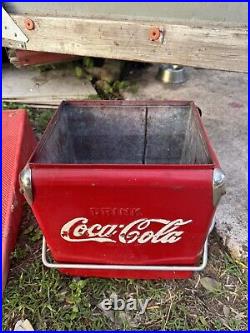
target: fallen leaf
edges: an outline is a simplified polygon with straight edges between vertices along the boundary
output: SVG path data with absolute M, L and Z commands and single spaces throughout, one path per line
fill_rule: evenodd
M 27 319 L 23 321 L 21 320 L 17 321 L 16 325 L 15 323 L 14 331 L 34 331 L 34 330 L 31 324 L 28 319 Z
M 230 309 L 225 305 L 223 307 L 223 312 L 225 317 L 228 318 L 230 313 Z
M 208 324 L 204 316 L 199 316 L 199 318 L 200 322 L 204 325 L 203 326 L 207 327 L 208 325 Z
M 249 267 L 242 262 L 238 260 L 235 260 L 237 264 L 244 268 L 245 268 Z
M 243 313 L 239 313 L 235 316 L 235 320 L 243 320 L 241 319 L 245 318 L 245 314 Z
M 205 277 L 200 279 L 200 282 L 203 287 L 210 292 L 215 292 L 221 290 L 221 283 L 212 278 L 208 277 Z
M 23 234 L 25 235 L 30 233 L 34 230 L 35 226 L 33 223 L 32 225 L 31 225 L 26 229 L 24 230 Z

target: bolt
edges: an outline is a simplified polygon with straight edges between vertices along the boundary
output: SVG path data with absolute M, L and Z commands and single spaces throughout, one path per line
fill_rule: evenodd
M 158 40 L 160 37 L 161 33 L 159 28 L 157 27 L 152 27 L 151 29 L 150 27 L 149 34 L 149 40 L 154 41 Z
M 33 30 L 35 27 L 34 21 L 28 18 L 27 17 L 24 21 L 25 28 L 28 30 Z

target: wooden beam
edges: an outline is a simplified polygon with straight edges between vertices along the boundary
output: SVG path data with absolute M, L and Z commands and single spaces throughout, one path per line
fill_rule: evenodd
M 35 24 L 35 30 L 27 30 L 24 24 L 25 16 L 19 15 L 10 15 L 30 40 L 26 43 L 26 50 L 61 53 L 68 54 L 149 62 L 158 63 L 171 63 L 197 67 L 247 72 L 247 39 L 248 33 L 246 27 L 236 27 L 220 25 L 197 25 L 169 24 L 159 22 L 155 23 L 142 21 L 121 21 L 60 17 L 48 17 L 28 16 Z M 154 27 L 160 30 L 160 37 L 156 40 L 150 40 L 150 30 Z M 4 40 L 4 46 L 15 47 L 15 43 Z

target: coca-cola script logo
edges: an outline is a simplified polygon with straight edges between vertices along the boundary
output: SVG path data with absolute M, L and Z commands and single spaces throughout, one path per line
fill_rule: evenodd
M 91 241 L 103 243 L 106 242 L 111 243 L 115 243 L 118 241 L 125 244 L 138 243 L 143 244 L 149 242 L 154 243 L 175 243 L 179 241 L 184 231 L 179 229 L 180 227 L 192 222 L 192 220 L 185 221 L 182 219 L 177 219 L 172 221 L 163 219 L 150 219 L 146 218 L 138 219 L 126 225 L 120 224 L 109 224 L 105 225 L 97 224 L 90 225 L 88 219 L 84 217 L 78 217 L 66 223 L 61 230 L 61 237 L 68 242 L 87 242 Z M 152 224 L 155 230 L 155 224 L 159 225 L 158 231 L 152 231 Z

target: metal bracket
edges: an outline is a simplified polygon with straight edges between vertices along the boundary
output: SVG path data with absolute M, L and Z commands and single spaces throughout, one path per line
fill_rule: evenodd
M 226 193 L 225 182 L 225 175 L 221 169 L 217 168 L 215 168 L 213 172 L 213 205 L 216 207 L 218 204 L 222 195 L 223 195 Z
M 28 40 L 28 38 L 27 37 L 10 16 L 2 6 L 2 39 L 6 39 L 22 43 L 26 43 Z
M 32 184 L 32 175 L 30 167 L 26 166 L 21 172 L 19 178 L 20 187 L 20 191 L 24 196 L 29 205 L 31 206 L 33 201 Z
M 66 269 L 86 269 L 109 270 L 138 270 L 143 271 L 141 270 L 152 271 L 190 271 L 197 272 L 201 271 L 206 267 L 208 259 L 208 239 L 209 235 L 213 229 L 215 224 L 215 219 L 213 219 L 205 242 L 203 251 L 202 262 L 199 266 L 173 266 L 169 265 L 159 266 L 153 265 L 155 266 L 149 265 L 120 265 L 92 264 L 88 264 L 56 263 L 57 262 L 52 263 L 48 262 L 46 254 L 47 248 L 45 237 L 43 237 L 42 250 L 42 261 L 45 266 L 49 268 Z

